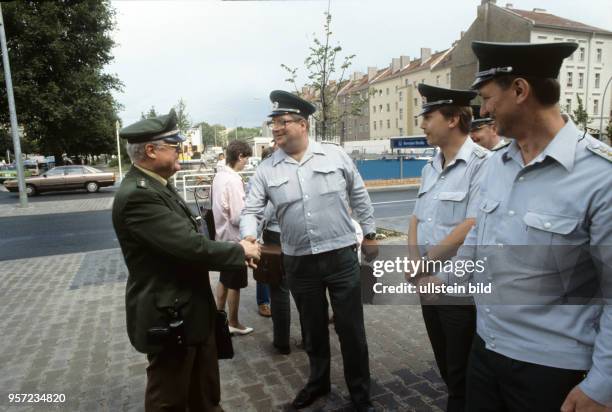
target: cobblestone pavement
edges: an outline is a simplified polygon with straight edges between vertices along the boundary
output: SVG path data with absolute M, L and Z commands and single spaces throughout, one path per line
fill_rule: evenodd
M 0 271 L 3 286 L 0 292 L 0 326 L 2 333 L 0 352 L 0 409 L 9 411 L 46 410 L 89 411 L 143 411 L 146 358 L 131 347 L 125 329 L 124 290 L 127 273 L 119 248 L 99 251 L 1 262 Z M 372 377 L 372 400 L 381 410 L 398 411 L 439 411 L 445 404 L 445 390 L 433 363 L 433 359 L 418 305 L 384 305 L 376 304 L 364 306 Z M 240 317 L 243 323 L 255 328 L 254 334 L 233 338 L 236 354 L 234 359 L 221 361 L 222 404 L 226 411 L 261 411 L 290 410 L 290 402 L 307 380 L 308 362 L 305 353 L 294 346 L 290 356 L 274 354 L 271 347 L 271 319 L 259 317 L 256 311 L 255 286 L 251 278 L 249 287 L 243 290 Z M 343 376 L 342 361 L 336 334 L 332 332 L 332 394 L 320 400 L 306 411 L 351 411 Z M 8 393 L 64 393 L 67 401 L 60 405 L 27 404 L 17 405 L 8 403 Z M 292 340 L 297 343 L 299 333 L 297 313 L 293 307 Z M 388 277 L 384 283 L 397 283 L 401 278 Z M 212 273 L 211 282 L 215 285 L 219 274 Z M 373 303 L 390 303 L 376 296 Z

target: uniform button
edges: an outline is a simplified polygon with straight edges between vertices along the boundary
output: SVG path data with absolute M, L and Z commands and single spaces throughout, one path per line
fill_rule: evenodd
M 495 343 L 491 343 L 490 346 L 493 348 L 495 348 Z
M 498 243 L 497 247 L 498 246 L 500 248 L 502 248 L 504 245 L 502 243 Z
M 310 198 L 309 197 L 307 194 L 303 197 L 306 199 Z
M 302 178 L 299 179 L 301 180 L 299 181 L 304 182 L 304 179 Z
M 508 213 L 509 216 L 513 216 L 515 215 L 515 211 L 512 210 L 511 209 Z
M 442 177 L 441 175 L 441 179 L 444 180 L 445 178 L 444 174 Z
M 318 252 L 318 248 L 315 247 L 315 248 L 312 249 L 316 252 L 317 250 Z
M 308 211 L 307 216 L 310 217 L 311 215 L 310 211 L 309 213 Z
M 314 233 L 314 230 L 310 229 L 312 230 L 309 230 L 310 233 Z
M 430 222 L 432 221 L 432 218 L 428 218 L 427 221 Z
M 425 241 L 425 245 L 429 245 L 430 242 L 429 241 Z
M 544 227 L 547 229 L 551 228 L 551 226 L 552 226 L 550 222 L 545 222 Z
M 520 176 L 518 180 L 520 181 L 524 181 L 524 176 L 521 176 L 521 178 Z
M 485 311 L 488 313 L 490 313 L 490 308 L 485 308 Z
M 434 200 L 438 200 L 438 195 L 435 195 L 434 198 Z

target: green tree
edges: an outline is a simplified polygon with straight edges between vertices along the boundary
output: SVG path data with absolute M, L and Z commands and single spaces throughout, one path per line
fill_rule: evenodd
M 337 124 L 339 118 L 348 114 L 339 112 L 337 105 L 337 97 L 343 83 L 344 74 L 351 64 L 355 54 L 345 56 L 339 65 L 336 61 L 343 48 L 338 44 L 332 46 L 331 15 L 328 10 L 325 14 L 325 20 L 322 40 L 314 36 L 313 43 L 309 48 L 309 53 L 304 62 L 307 72 L 308 82 L 307 86 L 311 89 L 313 98 L 318 109 L 314 116 L 317 123 L 316 136 L 322 140 L 327 140 L 333 136 L 333 125 Z M 285 80 L 295 86 L 296 92 L 300 94 L 296 86 L 297 70 L 282 63 L 281 66 L 290 76 Z M 336 79 L 337 72 L 341 73 Z
M 186 110 L 186 105 L 185 101 L 181 98 L 178 103 L 174 106 L 177 116 L 177 124 L 181 133 L 186 134 L 189 129 L 190 129 L 192 124 L 188 114 Z
M 577 126 L 583 130 L 586 130 L 589 119 L 588 114 L 584 107 L 582 100 L 579 94 L 577 94 L 577 98 L 578 104 L 576 109 L 572 111 L 569 115 Z M 571 110 L 566 110 L 569 112 Z
M 142 112 L 141 113 L 141 118 L 142 120 L 152 118 L 159 116 L 158 115 L 156 111 L 154 106 L 151 106 L 151 107 L 147 113 L 146 114 Z
M 69 155 L 93 155 L 114 152 L 115 128 L 119 106 L 111 93 L 122 88 L 117 76 L 103 72 L 104 67 L 113 59 L 111 52 L 114 43 L 111 36 L 115 23 L 115 13 L 108 0 L 59 0 L 52 2 L 24 0 L 3 4 L 4 17 L 18 119 L 25 135 L 45 154 L 54 154 L 57 162 L 61 162 L 63 152 Z M 7 102 L 4 74 L 0 72 L 0 100 Z M 0 125 L 9 128 L 9 111 L 1 110 L 0 115 Z
M 609 120 L 607 125 L 606 130 L 607 143 L 610 144 L 612 143 L 612 121 Z M 600 140 L 606 141 L 602 138 Z

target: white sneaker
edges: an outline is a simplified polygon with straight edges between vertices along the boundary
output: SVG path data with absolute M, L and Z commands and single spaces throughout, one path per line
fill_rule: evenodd
M 240 329 L 229 325 L 229 330 L 230 334 L 246 335 L 252 332 L 253 332 L 254 329 L 250 327 L 245 327 L 244 329 Z

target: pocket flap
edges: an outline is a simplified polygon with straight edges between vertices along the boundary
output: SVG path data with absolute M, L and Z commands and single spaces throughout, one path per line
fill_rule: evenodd
M 192 294 L 192 290 L 182 290 L 178 291 L 174 290 L 169 290 L 167 291 L 159 292 L 155 294 L 155 304 L 157 308 L 180 308 L 189 302 L 191 298 Z
M 268 186 L 271 187 L 277 187 L 288 182 L 288 177 L 281 177 L 277 178 L 271 179 L 268 181 Z
M 455 201 L 459 202 L 464 200 L 467 194 L 467 192 L 440 192 L 438 195 L 438 199 L 440 200 Z
M 579 222 L 578 218 L 567 217 L 536 212 L 527 212 L 523 218 L 524 223 L 528 226 L 543 231 L 564 235 L 571 233 L 577 226 Z
M 313 168 L 313 171 L 317 173 L 328 174 L 334 172 L 336 168 L 330 165 L 320 165 Z
M 480 210 L 486 213 L 490 213 L 492 212 L 499 206 L 500 202 L 495 200 L 488 199 L 484 199 L 480 205 Z

